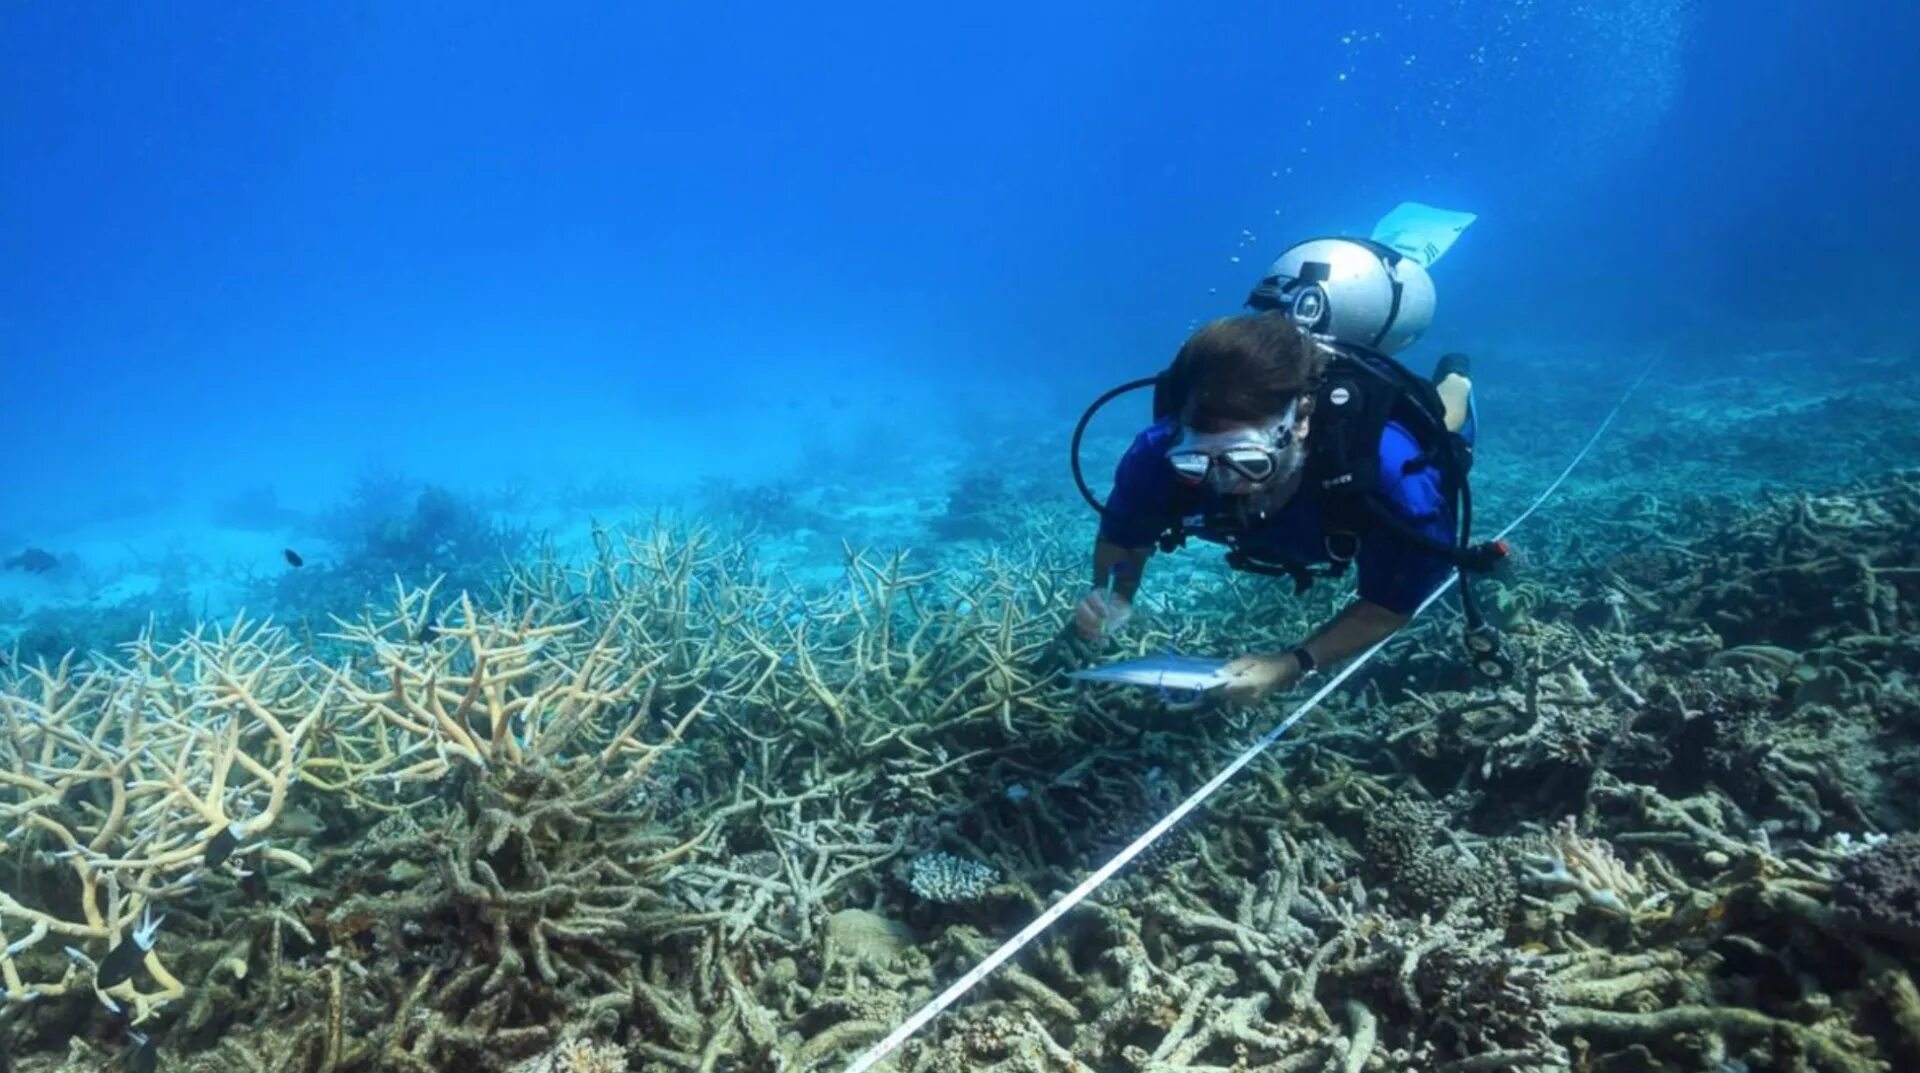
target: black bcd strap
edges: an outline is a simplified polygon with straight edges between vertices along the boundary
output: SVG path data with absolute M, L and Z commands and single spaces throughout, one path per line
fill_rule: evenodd
M 1304 481 L 1318 499 L 1333 561 L 1325 564 L 1311 564 L 1234 547 L 1225 556 L 1231 569 L 1292 580 L 1296 595 L 1307 590 L 1317 578 L 1342 576 L 1350 565 L 1362 532 L 1385 527 L 1410 544 L 1443 558 L 1461 571 L 1461 600 L 1474 667 L 1490 679 L 1505 680 L 1512 672 L 1497 630 L 1484 621 L 1470 587 L 1469 575 L 1492 571 L 1509 553 L 1504 541 L 1471 544 L 1470 446 L 1445 425 L 1444 405 L 1434 384 L 1383 354 L 1341 346 L 1330 359 L 1315 392 L 1311 444 Z M 1458 543 L 1442 543 L 1412 529 L 1388 509 L 1381 496 L 1379 444 L 1389 421 L 1405 427 L 1423 451 L 1408 467 L 1408 473 L 1429 465 L 1440 470 L 1442 490 L 1454 517 Z M 1155 385 L 1154 410 L 1157 418 L 1177 409 L 1163 379 Z M 1189 534 L 1178 524 L 1160 540 L 1163 551 L 1183 546 Z

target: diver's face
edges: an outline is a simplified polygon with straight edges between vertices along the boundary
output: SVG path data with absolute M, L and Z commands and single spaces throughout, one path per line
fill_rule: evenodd
M 1304 465 L 1307 416 L 1299 413 L 1297 404 L 1283 414 L 1263 422 L 1221 425 L 1202 431 L 1183 421 L 1181 434 L 1166 455 L 1176 478 L 1189 485 L 1204 486 L 1217 494 L 1268 497 L 1283 490 L 1290 491 Z

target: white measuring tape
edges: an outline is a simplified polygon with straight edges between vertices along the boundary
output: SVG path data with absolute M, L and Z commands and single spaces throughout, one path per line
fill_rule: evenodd
M 1081 902 L 1273 744 L 1393 640 L 1389 637 L 1371 646 L 1323 684 L 1273 728 L 1162 818 L 984 959 L 846 1067 L 844 1073 L 865 1073 L 900 1047 L 907 1040 Z M 1539 496 L 1493 538 L 1503 539 L 1538 510 L 1594 448 L 1633 395 L 1644 382 L 1661 356 L 1653 357 L 1569 463 Z M 1456 571 L 1417 607 L 1410 618 L 1418 616 L 1459 581 Z

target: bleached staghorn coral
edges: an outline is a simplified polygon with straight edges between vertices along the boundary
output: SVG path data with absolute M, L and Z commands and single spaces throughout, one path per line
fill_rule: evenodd
M 581 732 L 612 711 L 623 717 L 617 730 L 595 744 L 606 761 L 626 753 L 653 755 L 636 737 L 650 713 L 647 682 L 660 657 L 635 659 L 609 628 L 584 646 L 573 640 L 583 625 L 581 621 L 545 621 L 530 610 L 522 615 L 481 613 L 463 593 L 457 623 L 435 628 L 433 644 L 417 643 L 408 611 L 426 594 L 403 594 L 398 616 L 346 625 L 333 637 L 359 645 L 375 665 L 334 672 L 357 724 L 373 744 L 379 775 L 395 782 L 439 778 L 461 761 L 481 771 L 499 761 L 518 763 L 551 758 L 583 744 Z
M 636 939 L 681 927 L 685 913 L 664 895 L 664 872 L 711 836 L 710 824 L 678 837 L 655 823 L 654 768 L 708 710 L 706 694 L 677 710 L 660 696 L 659 651 L 639 649 L 611 622 L 592 629 L 565 608 L 530 599 L 485 611 L 467 597 L 431 631 L 423 631 L 427 593 L 404 594 L 394 612 L 343 625 L 335 635 L 358 655 L 332 673 L 341 684 L 343 720 L 355 727 L 361 762 L 375 765 L 359 778 L 408 811 L 380 837 L 369 837 L 333 863 L 338 891 L 324 917 L 336 950 L 363 950 L 390 972 L 415 974 L 420 949 L 435 945 L 444 971 L 417 975 L 398 1014 L 376 999 L 328 1021 L 324 1040 L 309 1033 L 298 1048 L 413 1070 L 445 1068 L 490 1053 L 503 1060 L 552 1043 L 554 1008 L 619 1008 L 635 1001 L 626 973 Z M 377 1043 L 337 1026 L 391 1024 Z
M 279 818 L 333 697 L 333 684 L 309 672 L 283 631 L 243 619 L 163 645 L 142 637 L 122 655 L 79 670 L 71 661 L 19 670 L 0 690 L 0 853 L 16 865 L 0 895 L 0 973 L 8 1003 L 31 1002 L 94 986 L 108 1004 L 130 1003 L 135 1024 L 186 990 L 152 947 L 162 907 L 216 868 L 237 868 L 241 856 L 309 870 L 308 861 L 285 848 L 259 844 Z M 138 968 L 154 986 L 143 990 Z
M 1033 608 L 1059 610 L 1083 582 L 1077 558 L 1063 587 L 1021 562 L 937 576 L 856 555 L 873 588 L 854 598 L 794 598 L 768 611 L 763 578 L 741 570 L 735 548 L 656 537 L 612 542 L 606 563 L 525 574 L 512 590 L 474 602 L 488 668 L 461 726 L 490 750 L 479 764 L 449 748 L 434 705 L 452 717 L 473 687 L 465 608 L 430 616 L 419 594 L 340 633 L 334 686 L 337 708 L 310 733 L 294 809 L 318 807 L 333 831 L 314 857 L 317 879 L 278 891 L 315 935 L 275 966 L 257 949 L 245 992 L 223 1007 L 197 969 L 206 959 L 190 942 L 203 892 L 171 900 L 159 951 L 215 1013 L 202 1032 L 172 1006 L 151 1027 L 177 1069 L 457 1069 L 501 1073 L 530 1056 L 567 1057 L 566 1026 L 586 1025 L 588 1040 L 619 1039 L 636 1069 L 801 1068 L 811 1058 L 842 1058 L 887 1031 L 917 993 L 972 966 L 1038 906 L 1009 896 L 965 915 L 927 913 L 910 898 L 895 863 L 938 846 L 1001 867 L 1006 891 L 1059 889 L 1104 857 L 1095 820 L 1140 791 L 1142 824 L 1165 811 L 1150 785 L 1189 786 L 1217 766 L 1221 720 L 1162 720 L 1150 697 L 1063 690 L 1022 658 L 1060 624 Z M 1716 1013 L 1680 950 L 1645 956 L 1658 919 L 1573 933 L 1556 914 L 1527 914 L 1489 946 L 1456 918 L 1432 926 L 1384 899 L 1369 869 L 1340 845 L 1340 820 L 1389 802 L 1424 761 L 1353 711 L 1300 729 L 1299 747 L 1221 791 L 1161 869 L 1128 868 L 1045 942 L 987 982 L 974 1005 L 918 1045 L 971 1040 L 953 1064 L 903 1058 L 903 1070 L 1068 1069 L 1141 1060 L 1247 1070 L 1565 1068 L 1526 1039 L 1548 999 L 1561 1041 L 1606 1052 L 1646 1047 L 1660 1064 L 1686 1069 L 1703 1026 L 1746 1049 L 1808 1040 L 1813 1028 L 1740 1009 Z M 643 709 L 645 741 L 657 743 L 706 696 L 710 716 L 585 833 L 559 822 L 600 776 L 522 778 L 523 769 L 593 760 Z M 1596 786 L 1594 823 L 1664 891 L 1663 851 L 1680 867 L 1711 853 L 1773 864 Z M 637 697 L 595 685 L 608 700 L 590 715 L 558 687 L 604 636 L 609 668 L 659 661 Z M 1141 619 L 1137 629 L 1177 628 L 1205 649 L 1258 616 L 1218 609 L 1203 629 L 1200 615 Z M 1488 844 L 1510 829 L 1502 814 L 1467 832 L 1431 832 L 1436 854 L 1495 863 Z M 658 808 L 683 836 L 717 824 L 716 836 L 662 870 L 643 809 Z M 1743 902 L 1702 893 L 1664 932 L 1746 925 Z M 349 692 L 392 697 L 392 663 L 435 730 L 424 738 Z M 868 936 L 912 934 L 909 957 L 851 957 L 848 923 Z M 508 718 L 497 750 L 492 699 L 532 721 L 572 711 L 577 735 Z M 538 933 L 589 919 L 587 928 L 549 946 L 550 985 L 532 953 Z M 374 826 L 333 806 L 356 797 L 413 823 Z M 259 920 L 267 908 L 230 905 L 206 924 Z M 638 739 L 613 758 L 614 779 L 642 757 Z M 412 671 L 432 667 L 457 682 L 428 691 Z M 272 845 L 291 846 L 292 814 L 268 832 Z M 1607 699 L 1621 691 L 1589 666 L 1591 691 Z M 1396 775 L 1368 770 L 1375 739 Z M 548 819 L 522 831 L 505 822 L 541 809 Z M 61 968 L 57 943 L 25 959 Z M 636 889 L 638 912 L 607 914 Z M 1467 769 L 1448 760 L 1438 790 Z M 397 784 L 388 773 L 438 761 Z M 262 1000 L 277 979 L 284 1002 Z
M 489 615 L 465 600 L 432 631 L 422 629 L 432 592 L 400 590 L 394 610 L 340 626 L 344 660 L 330 667 L 312 658 L 281 629 L 243 619 L 166 644 L 142 638 L 118 657 L 17 670 L 0 685 L 0 858 L 8 867 L 0 893 L 0 978 L 6 1004 L 52 1000 L 93 989 L 137 1024 L 190 989 L 167 965 L 166 916 L 198 918 L 210 901 L 193 893 L 215 871 L 237 880 L 272 866 L 307 873 L 314 866 L 273 832 L 293 793 L 330 795 L 371 815 L 396 813 L 404 784 L 464 771 L 539 768 L 543 779 L 573 780 L 578 793 L 522 810 L 510 785 L 483 819 L 491 846 L 511 846 L 638 792 L 653 764 L 703 710 L 698 704 L 656 727 L 649 672 L 659 660 L 637 657 L 605 634 L 592 638 L 546 609 Z M 542 926 L 591 928 L 594 901 L 570 890 L 581 911 Z M 236 977 L 249 970 L 243 938 L 220 959 Z M 543 976 L 554 973 L 536 942 L 534 957 Z M 280 922 L 304 934 L 299 922 L 281 913 Z M 667 846 L 660 864 L 686 849 Z
M 1523 886 L 1550 894 L 1573 893 L 1580 903 L 1619 917 L 1629 917 L 1649 899 L 1647 881 L 1619 860 L 1605 841 L 1578 835 L 1573 817 L 1566 817 L 1548 832 L 1539 851 L 1524 854 Z

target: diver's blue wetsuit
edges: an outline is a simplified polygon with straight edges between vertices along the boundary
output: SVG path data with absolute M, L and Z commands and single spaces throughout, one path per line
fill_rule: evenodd
M 1148 549 L 1177 522 L 1175 503 L 1199 504 L 1187 514 L 1215 513 L 1225 497 L 1207 490 L 1191 490 L 1179 485 L 1164 455 L 1179 433 L 1178 423 L 1168 418 L 1141 432 L 1119 464 L 1099 533 L 1101 540 L 1130 549 Z M 1391 611 L 1408 615 L 1445 580 L 1454 567 L 1431 552 L 1412 546 L 1402 535 L 1384 527 L 1363 534 L 1356 560 L 1359 596 Z M 1452 544 L 1456 535 L 1441 492 L 1439 474 L 1431 465 L 1404 472 L 1421 451 L 1410 433 L 1396 421 L 1386 424 L 1380 443 L 1380 490 L 1389 508 L 1409 527 L 1437 541 Z M 1263 552 L 1304 564 L 1331 563 L 1318 501 L 1303 488 L 1278 511 L 1253 524 L 1238 546 L 1256 555 Z M 1471 446 L 1477 422 L 1472 407 L 1460 435 Z M 1188 532 L 1194 537 L 1222 543 L 1222 534 L 1195 527 Z

